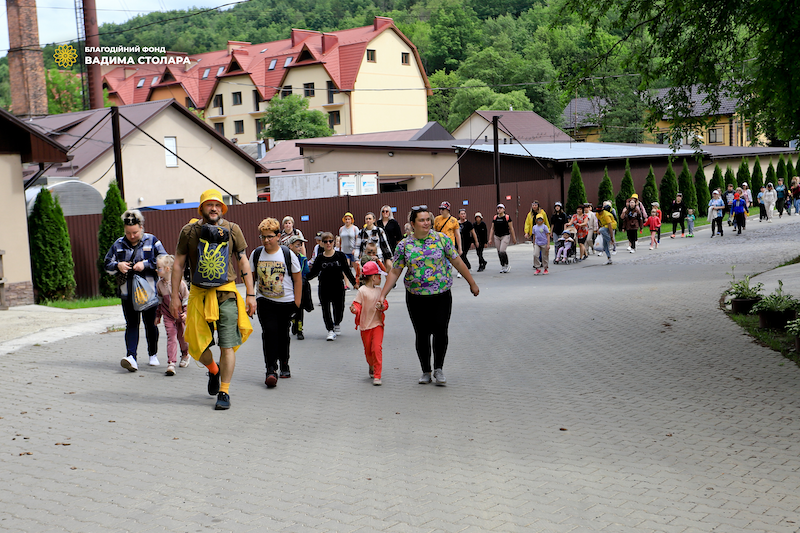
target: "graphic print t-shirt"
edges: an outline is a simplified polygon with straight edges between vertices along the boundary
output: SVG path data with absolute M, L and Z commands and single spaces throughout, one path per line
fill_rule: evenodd
M 250 259 L 251 267 L 256 274 L 256 298 L 267 298 L 279 302 L 294 302 L 294 289 L 292 276 L 288 273 L 283 250 L 279 249 L 275 254 L 268 254 L 263 248 L 258 258 L 254 257 L 256 252 L 252 253 Z M 294 253 L 290 252 L 292 274 L 301 272 L 299 260 Z

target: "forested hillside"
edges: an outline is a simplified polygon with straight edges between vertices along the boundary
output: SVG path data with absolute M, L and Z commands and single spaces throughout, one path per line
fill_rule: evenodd
M 223 11 L 213 11 L 190 16 L 194 11 L 175 11 L 139 16 L 122 24 L 101 25 L 101 46 L 162 46 L 169 50 L 197 53 L 224 48 L 228 40 L 263 42 L 288 38 L 291 28 L 331 31 L 369 25 L 376 15 L 392 17 L 397 25 L 418 47 L 434 93 L 429 99 L 429 117 L 452 129 L 472 111 L 479 108 L 531 110 L 560 125 L 562 110 L 572 96 L 597 94 L 616 104 L 617 116 L 608 117 L 607 140 L 636 140 L 628 137 L 641 131 L 641 106 L 635 92 L 639 81 L 634 72 L 628 72 L 630 49 L 643 43 L 631 40 L 616 48 L 609 62 L 575 88 L 568 88 L 559 81 L 575 76 L 622 35 L 610 33 L 611 23 L 602 25 L 591 40 L 588 26 L 571 13 L 562 11 L 563 0 L 492 0 L 252 0 Z M 5 57 L 0 62 L 0 105 L 8 107 L 7 63 Z M 45 68 L 54 68 L 52 44 L 44 50 Z

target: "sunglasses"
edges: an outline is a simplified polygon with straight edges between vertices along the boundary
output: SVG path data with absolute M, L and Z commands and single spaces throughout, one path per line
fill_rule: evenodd
M 421 205 L 417 206 L 412 206 L 411 211 L 414 212 L 426 211 L 428 210 L 428 206 L 426 205 Z
M 125 217 L 123 221 L 125 226 L 131 226 L 138 225 L 140 224 L 139 220 L 136 216 L 132 215 L 129 215 Z
M 322 243 L 327 244 L 332 243 L 335 241 L 328 239 L 324 240 L 322 240 Z

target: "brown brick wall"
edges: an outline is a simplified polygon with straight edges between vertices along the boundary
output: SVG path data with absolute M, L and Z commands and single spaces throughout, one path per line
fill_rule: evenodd
M 12 99 L 11 112 L 22 117 L 47 115 L 47 100 L 44 67 L 42 52 L 39 46 L 39 36 L 35 0 L 6 0 L 10 48 L 8 54 L 10 89 Z
M 34 303 L 34 294 L 32 282 L 28 282 L 9 283 L 5 285 L 5 304 L 10 307 L 22 305 L 29 305 Z

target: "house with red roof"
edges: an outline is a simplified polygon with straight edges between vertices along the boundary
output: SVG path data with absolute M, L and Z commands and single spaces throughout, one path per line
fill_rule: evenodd
M 261 121 L 267 104 L 272 98 L 295 94 L 309 98 L 309 108 L 319 110 L 326 114 L 330 126 L 336 133 L 344 135 L 421 128 L 427 123 L 427 97 L 431 90 L 416 47 L 395 25 L 391 18 L 375 17 L 373 25 L 328 33 L 293 29 L 289 39 L 259 44 L 229 40 L 226 49 L 194 55 L 168 52 L 167 56 L 175 56 L 175 62 L 164 65 L 117 66 L 104 73 L 104 88 L 108 89 L 110 100 L 118 105 L 173 98 L 183 105 L 204 111 L 205 120 L 222 135 L 239 143 L 254 142 L 262 129 Z

